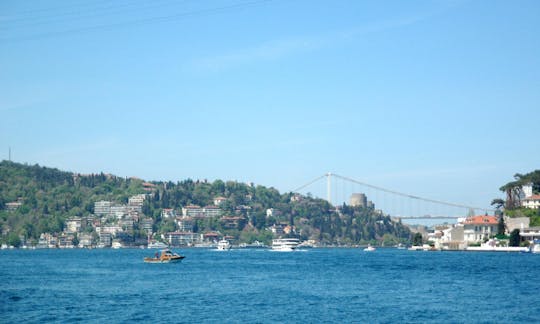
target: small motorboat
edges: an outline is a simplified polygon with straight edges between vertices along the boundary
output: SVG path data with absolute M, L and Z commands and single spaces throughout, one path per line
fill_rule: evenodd
M 186 256 L 182 256 L 176 253 L 174 253 L 170 250 L 168 249 L 164 249 L 156 253 L 155 257 L 145 257 L 144 260 L 145 263 L 167 263 L 180 262 Z
M 376 250 L 376 248 L 370 245 L 368 245 L 365 249 L 364 247 L 364 251 L 368 252 L 372 252 Z

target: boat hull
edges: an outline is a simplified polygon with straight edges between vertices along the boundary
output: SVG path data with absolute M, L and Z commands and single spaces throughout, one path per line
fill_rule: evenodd
M 185 256 L 180 256 L 178 257 L 168 258 L 164 259 L 156 258 L 147 258 L 149 257 L 144 258 L 144 262 L 147 263 L 173 263 L 180 262 L 184 257 Z

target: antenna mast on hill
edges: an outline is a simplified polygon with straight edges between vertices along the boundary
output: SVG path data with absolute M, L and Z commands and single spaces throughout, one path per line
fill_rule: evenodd
M 9 156 L 8 154 L 9 158 L 8 160 L 11 162 L 11 147 L 9 147 Z

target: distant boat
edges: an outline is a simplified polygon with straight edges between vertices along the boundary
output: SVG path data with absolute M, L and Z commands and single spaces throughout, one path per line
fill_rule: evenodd
M 155 257 L 145 257 L 144 260 L 145 263 L 170 263 L 179 262 L 185 257 L 171 251 L 172 250 L 166 249 L 162 250 L 156 253 Z
M 272 250 L 279 251 L 284 251 L 288 252 L 293 251 L 297 248 L 300 243 L 299 239 L 295 238 L 282 238 L 278 239 L 274 239 L 272 242 Z
M 157 241 L 156 241 L 148 244 L 148 249 L 164 249 L 168 248 L 168 244 L 167 246 L 165 243 Z
M 254 249 L 268 248 L 268 246 L 263 243 L 262 243 L 258 241 L 254 241 L 254 242 L 249 244 L 247 243 L 241 243 L 238 248 Z
M 370 252 L 376 251 L 376 248 L 370 245 L 367 246 L 367 247 L 363 249 L 363 251 Z
M 231 245 L 229 241 L 224 239 L 219 241 L 217 246 L 217 250 L 222 250 L 222 251 L 226 250 L 230 250 L 231 249 Z
M 112 244 L 111 248 L 112 247 L 114 249 L 119 249 L 123 247 L 123 245 L 118 241 L 113 241 Z

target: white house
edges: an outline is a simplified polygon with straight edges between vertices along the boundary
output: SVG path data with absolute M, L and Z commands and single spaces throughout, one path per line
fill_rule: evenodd
M 528 197 L 527 197 L 522 200 L 522 206 L 526 208 L 535 209 L 539 209 L 540 207 L 540 195 L 532 195 Z
M 471 243 L 477 243 L 482 242 L 486 238 L 488 238 L 497 234 L 498 221 L 497 217 L 493 216 L 473 216 L 468 218 L 463 222 L 464 236 L 464 241 Z

